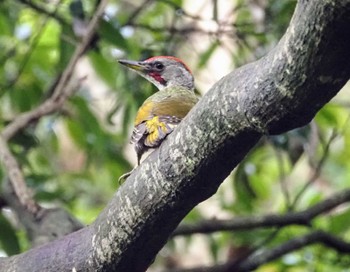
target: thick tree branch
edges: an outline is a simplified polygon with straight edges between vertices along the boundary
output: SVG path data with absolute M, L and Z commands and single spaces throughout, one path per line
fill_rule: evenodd
M 280 133 L 308 123 L 320 108 L 332 98 L 348 80 L 350 75 L 350 2 L 346 0 L 331 0 L 327 1 L 311 0 L 300 0 L 288 30 L 277 46 L 266 56 L 258 61 L 240 68 L 220 80 L 201 100 L 174 132 L 167 139 L 160 148 L 141 164 L 119 189 L 109 204 L 92 225 L 56 241 L 14 257 L 0 260 L 0 270 L 20 270 L 24 267 L 32 267 L 34 271 L 54 271 L 58 268 L 63 271 L 145 271 L 163 245 L 182 219 L 195 205 L 213 195 L 223 180 L 242 159 L 264 133 Z
M 290 212 L 285 214 L 277 215 L 254 216 L 244 217 L 240 217 L 229 220 L 210 220 L 199 222 L 198 224 L 188 225 L 180 225 L 171 236 L 188 235 L 201 233 L 202 234 L 211 233 L 219 231 L 227 231 L 246 230 L 264 227 L 281 227 L 289 225 L 300 225 L 309 226 L 314 218 L 324 213 L 329 211 L 342 204 L 350 201 L 350 189 L 349 189 L 338 193 L 337 193 L 325 200 L 303 211 L 297 212 Z

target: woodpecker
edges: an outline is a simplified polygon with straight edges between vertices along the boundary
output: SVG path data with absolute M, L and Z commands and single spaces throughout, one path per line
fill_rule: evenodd
M 137 156 L 137 165 L 139 165 L 142 156 L 148 149 L 159 147 L 162 142 L 175 128 L 197 102 L 199 98 L 195 95 L 194 88 L 194 78 L 188 66 L 181 60 L 172 56 L 157 56 L 141 61 L 119 60 L 119 63 L 135 71 L 143 77 L 155 85 L 159 89 L 156 93 L 146 99 L 138 111 L 134 123 L 134 129 L 131 138 L 131 143 L 134 145 Z M 122 176 L 121 178 L 130 175 L 131 172 Z

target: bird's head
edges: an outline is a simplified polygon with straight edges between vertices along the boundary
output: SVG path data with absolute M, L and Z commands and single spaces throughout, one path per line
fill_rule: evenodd
M 169 56 L 157 56 L 148 59 L 144 61 L 139 61 L 119 60 L 119 64 L 120 63 L 135 71 L 152 83 L 160 90 L 164 89 L 165 87 L 172 86 L 184 87 L 190 90 L 194 90 L 194 79 L 192 74 L 190 70 L 184 62 L 179 59 L 175 57 Z

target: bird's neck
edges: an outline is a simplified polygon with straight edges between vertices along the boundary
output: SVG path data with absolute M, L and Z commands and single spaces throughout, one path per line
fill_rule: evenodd
M 185 91 L 194 92 L 194 88 L 189 88 L 185 86 L 173 85 L 170 85 L 166 86 L 158 87 L 159 92 L 166 92 L 168 93 L 180 91 Z

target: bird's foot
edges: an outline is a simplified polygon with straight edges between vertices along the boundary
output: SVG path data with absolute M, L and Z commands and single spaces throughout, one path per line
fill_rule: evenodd
M 132 170 L 120 176 L 118 180 L 119 185 L 121 185 L 133 172 L 137 167 L 137 164 Z

